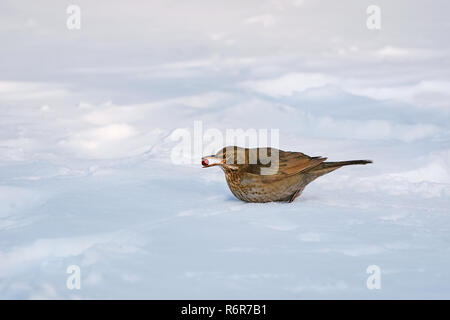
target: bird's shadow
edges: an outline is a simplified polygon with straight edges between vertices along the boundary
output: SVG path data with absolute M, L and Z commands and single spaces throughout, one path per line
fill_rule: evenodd
M 245 203 L 244 201 L 240 200 L 235 197 L 231 195 L 229 195 L 224 199 L 227 201 L 231 201 L 237 203 Z
M 276 202 L 278 201 L 271 202 L 267 202 L 269 203 L 273 203 L 286 204 L 291 205 L 299 202 L 302 203 L 313 201 L 320 199 L 320 198 L 321 197 L 308 195 L 309 196 L 301 196 L 296 199 L 291 203 L 290 203 L 286 201 Z M 231 195 L 228 195 L 225 199 L 225 201 L 230 201 L 234 203 L 243 203 L 248 204 L 257 203 L 255 202 L 248 202 L 240 200 L 235 197 Z

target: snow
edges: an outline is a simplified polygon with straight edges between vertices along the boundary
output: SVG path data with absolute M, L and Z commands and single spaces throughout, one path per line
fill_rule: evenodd
M 159 3 L 146 12 L 156 20 L 141 16 L 145 10 L 119 7 L 104 11 L 106 21 L 123 11 L 120 21 L 135 21 L 142 26 L 156 21 L 177 37 L 166 39 L 150 28 L 133 33 L 126 24 L 102 26 L 102 22 L 84 20 L 79 34 L 56 27 L 54 19 L 44 23 L 46 13 L 12 4 L 22 14 L 8 16 L 10 33 L 0 33 L 5 49 L 0 55 L 0 198 L 0 299 L 300 299 L 321 298 L 392 299 L 409 298 L 450 299 L 450 117 L 448 49 L 444 31 L 425 41 L 420 25 L 426 24 L 429 32 L 441 28 L 438 5 L 433 23 L 423 23 L 406 32 L 398 25 L 398 34 L 418 34 L 399 44 L 396 32 L 380 34 L 376 39 L 350 32 L 343 39 L 329 33 L 330 29 L 290 14 L 291 10 L 314 10 L 314 5 L 307 0 L 265 5 L 263 12 L 249 4 L 223 12 L 212 7 L 217 22 L 194 10 L 205 3 L 192 5 L 198 23 L 184 29 L 175 21 L 178 13 L 189 9 L 179 5 L 165 23 L 157 17 L 167 9 Z M 194 140 L 200 122 L 202 134 L 218 132 L 225 139 L 227 129 L 279 129 L 280 149 L 327 157 L 331 161 L 369 158 L 374 164 L 342 168 L 311 183 L 294 203 L 244 203 L 233 197 L 219 168 L 201 168 L 200 158 L 225 145 L 193 140 L 188 156 L 174 162 L 173 151 L 179 143 L 170 136 L 177 130 L 184 130 Z M 303 41 L 293 42 L 287 28 L 294 24 L 314 26 L 326 45 L 317 45 L 316 36 L 297 34 Z M 368 290 L 366 269 L 373 264 L 381 268 L 381 290 Z M 81 290 L 69 290 L 66 269 L 73 264 L 81 268 Z M 88 19 L 97 5 L 81 2 L 80 7 Z M 40 61 L 37 53 L 55 54 L 59 59 L 46 59 L 27 69 L 29 63 Z M 33 26 L 20 24 L 20 17 L 35 15 Z M 186 50 L 176 57 L 172 49 L 187 44 Z M 385 4 L 383 8 L 402 11 L 404 7 Z M 129 44 L 124 48 L 115 44 L 119 40 Z M 85 51 L 74 51 L 81 44 L 86 44 Z M 24 51 L 23 38 L 31 42 Z M 32 49 L 39 41 L 47 46 Z M 362 8 L 362 28 L 366 10 Z M 205 36 L 198 40 L 199 28 Z M 24 55 L 32 62 L 21 62 Z

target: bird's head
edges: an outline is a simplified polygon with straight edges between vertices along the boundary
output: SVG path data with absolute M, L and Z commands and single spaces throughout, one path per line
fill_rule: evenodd
M 215 166 L 220 166 L 228 175 L 234 171 L 244 171 L 250 173 L 261 175 L 270 175 L 278 173 L 279 169 L 279 150 L 274 148 L 251 148 L 251 149 L 234 146 L 229 146 L 220 150 L 214 155 L 203 157 L 202 162 L 203 168 Z
M 234 146 L 228 146 L 230 147 L 225 147 L 217 152 L 215 155 L 208 156 L 202 157 L 202 164 L 203 168 L 215 166 L 219 166 L 225 170 L 238 170 L 242 166 L 248 164 L 248 149 L 243 148 Z

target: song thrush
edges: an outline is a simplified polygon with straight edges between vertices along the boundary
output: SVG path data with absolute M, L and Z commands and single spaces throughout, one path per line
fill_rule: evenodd
M 230 146 L 218 151 L 215 155 L 203 157 L 202 162 L 203 167 L 220 166 L 225 174 L 228 185 L 231 191 L 238 199 L 249 202 L 292 201 L 299 196 L 307 184 L 319 177 L 346 165 L 367 164 L 373 162 L 369 160 L 355 160 L 335 162 L 325 162 L 328 158 L 318 157 L 311 157 L 299 152 L 288 152 L 272 148 L 256 148 L 252 149 Z

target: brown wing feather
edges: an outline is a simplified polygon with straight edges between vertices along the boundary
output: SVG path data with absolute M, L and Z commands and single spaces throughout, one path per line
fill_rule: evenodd
M 326 158 L 316 157 L 310 157 L 300 152 L 286 152 L 279 149 L 279 156 L 272 160 L 273 162 L 266 164 L 250 164 L 246 166 L 244 171 L 247 173 L 259 175 L 262 173 L 261 169 L 264 168 L 264 175 L 271 176 L 273 177 L 274 175 L 283 176 L 295 174 L 311 168 L 315 167 L 326 160 Z M 268 148 L 271 149 L 270 153 L 268 154 L 272 155 L 274 150 L 278 150 L 273 148 Z
M 328 158 L 314 157 L 310 157 L 300 152 L 288 152 L 280 151 L 280 155 L 279 172 L 281 174 L 289 175 L 298 173 L 314 167 L 325 161 Z

